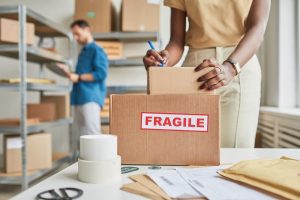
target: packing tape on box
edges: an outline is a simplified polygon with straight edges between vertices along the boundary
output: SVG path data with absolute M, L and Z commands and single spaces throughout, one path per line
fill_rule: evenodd
M 108 160 L 116 157 L 117 155 L 117 137 L 113 135 L 108 135 L 100 134 L 98 135 L 85 135 L 80 137 L 80 157 L 82 160 L 91 161 L 97 161 Z
M 102 184 L 106 184 L 117 183 L 121 181 L 121 156 L 117 156 L 113 159 L 100 161 L 88 161 L 80 159 L 78 161 L 78 177 L 80 181 L 88 183 Z

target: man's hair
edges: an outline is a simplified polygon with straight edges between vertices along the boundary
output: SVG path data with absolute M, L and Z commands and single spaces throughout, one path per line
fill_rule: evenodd
M 70 28 L 72 28 L 76 26 L 80 26 L 78 27 L 83 28 L 90 27 L 89 23 L 87 21 L 80 19 L 73 21 L 70 26 Z

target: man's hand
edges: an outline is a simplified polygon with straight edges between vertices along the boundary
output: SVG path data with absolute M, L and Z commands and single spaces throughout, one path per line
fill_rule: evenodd
M 56 63 L 57 67 L 58 67 L 64 71 L 67 77 L 68 76 L 69 78 L 71 71 L 70 73 L 69 67 L 65 64 L 60 63 Z
M 76 83 L 79 81 L 79 75 L 75 73 L 70 73 L 68 77 L 71 82 Z
M 233 67 L 230 63 L 226 62 L 223 64 L 219 64 L 216 59 L 212 58 L 210 59 L 204 59 L 202 63 L 195 68 L 196 72 L 201 70 L 207 67 L 212 67 L 216 68 L 212 70 L 206 74 L 198 78 L 197 81 L 203 83 L 199 86 L 199 90 L 200 89 L 214 90 L 226 85 L 233 79 L 236 74 L 236 72 Z

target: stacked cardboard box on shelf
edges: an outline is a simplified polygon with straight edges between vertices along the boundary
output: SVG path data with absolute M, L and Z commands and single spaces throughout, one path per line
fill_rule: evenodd
M 56 115 L 55 104 L 53 103 L 41 103 L 37 104 L 27 104 L 27 117 L 30 118 L 37 118 L 42 122 L 49 121 L 53 121 L 56 119 Z
M 15 43 L 15 44 L 19 42 L 19 22 L 16 20 L 8 19 L 4 18 L 0 18 L 0 43 Z M 33 23 L 26 23 L 26 43 L 32 45 L 34 42 L 35 31 L 35 27 Z
M 19 126 L 20 124 L 20 119 L 18 118 L 2 118 L 4 119 L 0 119 L 0 126 Z M 27 126 L 32 125 L 39 124 L 40 122 L 39 118 L 27 118 L 27 122 L 26 120 Z
M 65 119 L 70 117 L 71 108 L 70 107 L 70 96 L 68 95 L 42 95 L 41 98 L 41 103 L 44 104 L 54 104 L 55 108 L 55 115 L 54 119 L 58 120 L 59 119 Z
M 37 170 L 42 169 L 51 168 L 52 164 L 52 138 L 50 133 L 36 133 L 28 135 L 27 140 L 27 170 Z M 5 173 L 14 173 L 22 171 L 21 148 L 22 148 L 21 138 L 20 136 L 4 135 L 4 151 Z
M 84 19 L 85 20 L 89 23 L 91 27 L 93 32 L 100 33 L 105 32 L 109 32 L 111 31 L 112 21 L 112 5 L 111 0 L 94 0 L 90 1 L 82 0 L 76 0 L 75 3 L 75 13 L 74 20 L 80 19 Z
M 123 43 L 119 41 L 96 41 L 97 44 L 104 49 L 104 50 L 108 56 L 108 58 L 112 60 L 115 59 L 119 59 L 123 57 Z
M 112 95 L 110 101 L 110 133 L 118 136 L 118 147 L 119 155 L 122 155 L 122 164 L 148 164 L 171 165 L 218 165 L 220 157 L 219 126 L 219 96 L 207 93 L 201 93 L 195 88 L 188 88 L 192 86 L 187 84 L 185 89 L 190 93 L 177 93 L 176 88 L 180 87 L 181 82 L 175 81 L 174 84 L 167 84 L 168 88 L 164 87 L 162 91 L 157 90 L 154 95 L 152 91 L 152 87 L 149 87 L 148 95 L 137 94 L 117 95 Z M 165 68 L 169 72 L 164 75 L 164 83 L 166 83 L 174 81 L 174 76 L 169 76 L 175 72 L 178 76 L 184 71 L 194 69 L 178 68 Z M 148 84 L 150 85 L 161 78 L 159 73 L 149 73 Z M 195 82 L 201 73 L 192 72 L 198 74 L 194 76 Z M 165 94 L 166 89 L 172 93 Z
M 143 31 L 148 32 L 155 31 L 159 31 L 160 22 L 159 17 L 160 19 L 160 9 L 159 0 L 156 4 L 154 1 L 142 0 L 123 0 L 122 3 L 122 7 L 121 14 L 122 12 L 121 21 L 121 27 L 122 31 Z

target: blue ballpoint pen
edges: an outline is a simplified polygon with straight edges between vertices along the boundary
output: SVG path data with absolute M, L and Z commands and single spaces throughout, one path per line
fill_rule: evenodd
M 156 50 L 153 43 L 151 42 L 153 41 L 148 40 L 148 43 L 150 47 L 152 50 Z M 163 61 L 160 61 L 161 65 L 159 66 L 163 67 L 164 65 Z

